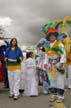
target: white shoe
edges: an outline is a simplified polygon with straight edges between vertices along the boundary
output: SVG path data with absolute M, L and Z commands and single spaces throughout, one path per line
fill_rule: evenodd
M 50 100 L 48 101 L 53 102 L 57 100 L 57 96 L 55 95 L 51 95 Z
M 46 95 L 49 93 L 47 91 L 43 91 L 43 94 Z
M 64 102 L 64 99 L 57 99 L 56 101 L 57 103 L 61 103 Z
M 18 100 L 19 96 L 14 96 L 14 100 Z
M 59 98 L 55 101 L 58 103 L 64 102 L 64 96 L 56 96 Z
M 11 94 L 10 93 L 9 98 L 13 98 L 14 96 L 15 95 Z

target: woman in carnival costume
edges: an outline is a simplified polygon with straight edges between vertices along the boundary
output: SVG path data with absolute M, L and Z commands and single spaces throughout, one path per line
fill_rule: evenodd
M 57 102 L 62 102 L 64 99 L 64 75 L 65 71 L 64 68 L 64 64 L 66 61 L 66 52 L 65 52 L 63 44 L 61 43 L 62 42 L 57 40 L 59 34 L 58 33 L 57 29 L 53 28 L 49 28 L 47 32 L 46 33 L 46 38 L 49 42 L 49 44 L 46 44 L 45 48 L 46 47 L 47 54 L 49 58 L 50 69 L 49 70 L 50 84 L 51 93 L 52 93 L 50 101 L 53 101 L 57 99 Z

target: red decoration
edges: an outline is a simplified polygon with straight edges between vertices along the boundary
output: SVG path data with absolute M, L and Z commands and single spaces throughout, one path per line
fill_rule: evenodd
M 58 30 L 54 28 L 49 28 L 47 32 L 44 34 L 48 35 L 50 33 L 58 33 Z
M 0 82 L 4 82 L 4 75 L 2 62 L 2 57 L 0 55 Z

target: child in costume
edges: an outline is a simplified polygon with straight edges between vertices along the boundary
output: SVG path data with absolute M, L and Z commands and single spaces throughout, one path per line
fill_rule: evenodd
M 27 52 L 26 56 L 25 65 L 25 83 L 24 92 L 24 96 L 38 96 L 38 78 L 36 68 L 36 61 L 35 61 L 33 52 Z
M 39 53 L 40 57 L 39 62 L 37 66 L 39 68 L 40 72 L 40 76 L 42 80 L 43 88 L 43 94 L 48 94 L 49 92 L 49 88 L 48 75 L 48 58 L 46 53 L 45 55 L 45 48 L 44 47 L 40 47 L 39 49 Z

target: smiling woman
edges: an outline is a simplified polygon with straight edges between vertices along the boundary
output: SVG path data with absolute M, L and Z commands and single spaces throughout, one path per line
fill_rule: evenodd
M 8 76 L 10 91 L 10 97 L 13 97 L 14 95 L 14 99 L 17 100 L 19 95 L 20 83 L 20 77 L 21 71 L 20 73 L 21 69 L 21 63 L 23 59 L 23 55 L 21 50 L 18 46 L 18 43 L 16 38 L 12 38 L 14 39 L 11 39 L 10 44 L 10 46 L 6 52 L 5 56 L 5 60 L 7 64 Z

